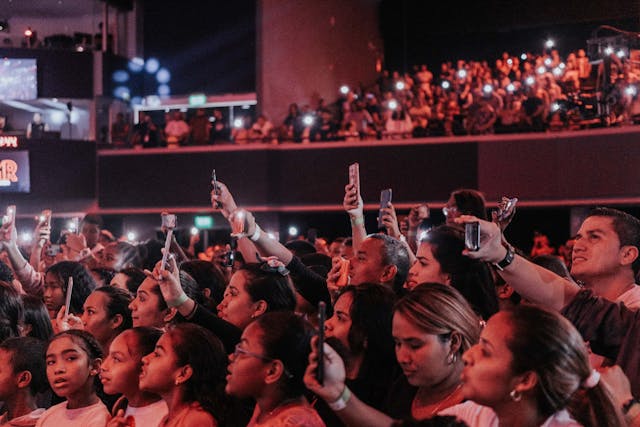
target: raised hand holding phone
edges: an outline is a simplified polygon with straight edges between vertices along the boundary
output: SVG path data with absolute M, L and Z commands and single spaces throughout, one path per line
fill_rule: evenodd
M 64 318 L 64 322 L 68 321 L 70 306 L 72 293 L 74 284 L 72 275 L 68 279 L 68 283 L 66 293 L 65 309 Z
M 515 215 L 516 207 L 518 201 L 518 197 L 510 198 L 503 196 L 501 200 L 498 204 L 498 209 L 492 213 L 492 221 L 498 225 L 502 231 L 509 225 Z
M 356 192 L 356 197 L 359 198 L 360 196 L 360 182 L 359 167 L 359 163 L 354 163 L 349 166 L 349 184 L 355 186 Z
M 319 355 L 323 355 L 323 350 L 325 338 L 325 330 L 324 332 L 326 317 L 326 303 L 322 301 L 318 303 L 318 338 L 316 343 L 317 345 L 317 351 Z M 316 374 L 316 378 L 319 384 L 323 386 L 324 380 L 324 363 L 318 363 Z
M 17 232 L 15 226 L 16 205 L 9 205 L 6 209 L 6 214 L 2 218 L 2 222 L 0 230 L 0 241 L 4 241 L 9 242 L 13 241 L 15 243 L 17 240 Z
M 220 188 L 217 181 L 216 171 L 215 167 L 214 169 L 212 169 L 211 179 L 212 185 L 212 193 L 219 196 L 221 193 Z M 217 200 L 213 201 L 214 208 L 219 209 L 223 208 L 222 207 L 222 203 Z
M 380 203 L 378 218 L 378 229 L 386 229 L 383 219 L 384 209 L 388 208 L 392 200 L 392 188 L 381 190 Z
M 177 219 L 176 215 L 170 214 L 166 212 L 161 213 L 162 223 L 162 228 L 167 230 L 167 235 L 166 237 L 163 255 L 161 263 L 161 269 L 166 270 L 167 260 L 170 252 L 170 248 L 173 236 L 173 231 L 177 224 Z

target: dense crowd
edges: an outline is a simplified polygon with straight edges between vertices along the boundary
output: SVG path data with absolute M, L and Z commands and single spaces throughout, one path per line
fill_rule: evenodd
M 494 62 L 461 60 L 442 63 L 439 70 L 429 70 L 426 65 L 417 66 L 409 73 L 383 71 L 375 83 L 367 87 L 340 87 L 340 97 L 332 104 L 320 99 L 314 106 L 290 104 L 288 114 L 279 125 L 263 114 L 252 120 L 249 115 L 236 117 L 231 124 L 219 109 L 209 118 L 201 108 L 187 121 L 180 112 L 165 115 L 164 126 L 154 124 L 149 116 L 144 116 L 140 124 L 130 130 L 120 117 L 112 138 L 117 145 L 135 145 L 152 146 L 203 145 L 230 141 L 237 144 L 330 141 L 348 141 L 372 139 L 529 132 L 557 131 L 636 123 L 640 118 L 640 103 L 638 99 L 638 83 L 640 79 L 640 68 L 627 58 L 629 53 L 624 50 L 609 49 L 602 60 L 591 62 L 582 48 L 563 59 L 554 48 L 542 54 L 525 53 L 515 57 L 506 52 Z
M 231 238 L 196 255 L 193 238 L 185 249 L 174 238 L 172 216 L 162 214 L 166 240 L 132 244 L 114 238 L 96 215 L 87 215 L 75 232 L 66 232 L 53 244 L 49 210 L 37 219 L 34 244 L 25 251 L 18 243 L 14 206 L 8 207 L 0 232 L 0 399 L 2 403 L 0 425 L 75 426 L 436 426 L 640 426 L 640 404 L 633 396 L 640 392 L 639 328 L 640 287 L 634 282 L 640 268 L 640 220 L 626 213 L 605 207 L 591 211 L 559 258 L 542 235 L 538 237 L 530 258 L 508 243 L 508 226 L 515 213 L 513 201 L 503 200 L 496 212 L 487 213 L 482 193 L 467 189 L 453 191 L 444 209 L 446 224 L 431 225 L 428 205 L 419 205 L 399 217 L 390 202 L 379 210 L 379 230 L 367 234 L 358 178 L 346 185 L 343 204 L 351 224 L 352 236 L 327 240 L 279 242 L 261 229 L 252 213 L 238 206 L 228 188 L 219 181 L 211 194 L 212 207 L 228 219 Z

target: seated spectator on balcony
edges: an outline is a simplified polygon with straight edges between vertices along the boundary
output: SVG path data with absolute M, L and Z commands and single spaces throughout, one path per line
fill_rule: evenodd
M 141 146 L 145 148 L 155 147 L 159 147 L 159 136 L 158 127 L 153 122 L 151 117 L 143 112 L 140 112 L 140 122 L 134 126 L 131 136 L 131 145 L 136 146 Z
M 171 119 L 167 122 L 164 130 L 165 132 L 168 147 L 176 147 L 180 145 L 185 145 L 190 132 L 189 126 L 186 122 L 181 112 L 177 111 L 172 114 Z
M 231 131 L 231 137 L 232 141 L 236 144 L 247 144 L 249 141 L 249 131 L 247 128 L 248 125 L 247 120 L 240 119 L 239 121 L 237 118 Z
M 210 139 L 209 144 L 215 144 L 216 142 L 229 141 L 230 139 L 231 133 L 226 119 L 223 115 L 222 111 L 218 109 L 213 111 L 213 124 L 210 130 Z
M 428 120 L 426 118 L 422 117 L 418 117 L 416 123 L 415 121 L 414 126 L 412 132 L 412 137 L 415 138 L 421 138 L 429 136 L 428 124 Z
M 521 108 L 522 104 L 518 97 L 508 96 L 506 100 L 505 107 L 499 112 L 495 129 L 496 133 L 510 133 L 519 132 L 521 128 L 520 124 L 522 113 Z
M 385 133 L 391 138 L 401 138 L 406 137 L 411 134 L 413 126 L 410 116 L 403 108 L 399 110 L 394 110 L 387 113 L 387 119 L 385 123 Z
M 586 81 L 591 75 L 592 66 L 584 50 L 583 49 L 579 49 L 577 54 L 578 76 L 581 81 L 582 82 Z
M 204 109 L 200 108 L 196 110 L 196 115 L 190 119 L 189 126 L 191 129 L 190 137 L 191 139 L 191 143 L 195 145 L 205 145 L 209 142 L 211 125 L 209 119 L 206 115 Z
M 336 122 L 334 121 L 330 111 L 328 109 L 324 109 L 320 111 L 320 119 L 318 123 L 312 128 L 311 140 L 316 141 L 332 141 L 336 139 L 338 130 Z
M 416 75 L 416 79 L 421 90 L 428 94 L 432 93 L 431 92 L 431 84 L 433 80 L 433 74 L 428 69 L 426 65 L 421 65 L 420 70 Z
M 530 87 L 526 99 L 522 102 L 523 118 L 523 123 L 524 127 L 523 130 L 537 132 L 544 131 L 544 117 L 545 107 L 543 99 L 537 95 L 539 94 L 534 87 Z
M 298 105 L 295 103 L 289 104 L 289 112 L 283 123 L 283 132 L 285 140 L 292 140 L 296 142 L 300 142 L 301 140 L 302 130 L 299 119 L 300 113 Z
M 353 110 L 349 112 L 345 115 L 345 121 L 352 121 L 356 123 L 356 128 L 362 139 L 368 132 L 368 126 L 373 124 L 373 119 L 369 113 L 364 107 L 364 103 L 361 101 L 356 101 Z
M 116 148 L 127 147 L 129 138 L 129 133 L 131 129 L 129 123 L 126 121 L 123 112 L 118 112 L 116 118 L 111 127 L 111 142 Z
M 255 123 L 251 127 L 249 131 L 249 136 L 250 142 L 269 142 L 272 138 L 272 133 L 274 129 L 273 125 L 264 114 L 260 114 Z
M 342 140 L 349 142 L 354 141 L 359 141 L 360 137 L 357 130 L 357 126 L 354 121 L 349 121 L 344 123 L 342 127 L 338 132 L 338 137 Z
M 472 135 L 492 134 L 494 130 L 494 125 L 497 119 L 496 111 L 489 102 L 479 100 L 473 103 L 469 109 L 466 128 L 468 133 Z

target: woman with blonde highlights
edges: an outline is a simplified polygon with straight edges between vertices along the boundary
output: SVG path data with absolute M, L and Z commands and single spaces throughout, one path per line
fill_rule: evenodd
M 325 343 L 323 360 L 325 369 L 324 384 L 320 385 L 315 378 L 318 361 L 318 353 L 315 349 L 310 356 L 310 364 L 305 375 L 306 386 L 323 399 L 347 425 L 354 426 L 389 427 L 393 422 L 393 417 L 405 419 L 409 413 L 412 419 L 420 420 L 430 418 L 444 409 L 463 402 L 462 385 L 460 380 L 463 367 L 462 354 L 477 342 L 480 332 L 480 320 L 460 293 L 451 286 L 439 284 L 424 284 L 417 287 L 398 302 L 393 310 L 392 333 L 395 343 L 396 358 L 404 374 L 405 383 L 396 385 L 388 395 L 394 400 L 383 407 L 384 413 L 366 405 L 345 386 L 345 375 L 344 364 L 336 352 Z

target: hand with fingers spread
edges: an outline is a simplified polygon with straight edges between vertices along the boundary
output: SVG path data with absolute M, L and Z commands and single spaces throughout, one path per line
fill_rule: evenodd
M 344 362 L 333 348 L 324 342 L 323 349 L 323 356 L 320 357 L 317 344 L 318 336 L 312 338 L 311 343 L 312 350 L 309 356 L 309 364 L 305 372 L 303 380 L 307 388 L 327 402 L 330 403 L 338 400 L 346 387 L 345 382 L 346 374 Z M 320 359 L 324 365 L 324 380 L 322 385 L 316 380 L 316 371 Z
M 218 181 L 216 182 L 217 190 L 213 189 L 211 192 L 211 202 L 214 209 L 219 210 L 226 219 L 228 219 L 231 213 L 235 211 L 238 208 L 234 199 L 228 188 L 224 183 Z

